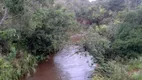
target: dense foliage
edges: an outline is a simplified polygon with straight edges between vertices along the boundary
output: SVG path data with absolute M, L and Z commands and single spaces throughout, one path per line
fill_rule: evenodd
M 56 4 L 55 5 L 53 0 L 4 0 L 0 3 L 2 8 L 2 9 L 0 13 L 2 14 L 0 18 L 2 24 L 0 24 L 1 28 L 0 29 L 0 80 L 18 80 L 23 76 L 26 74 L 29 75 L 35 69 L 37 62 L 46 58 L 47 58 L 47 55 L 51 54 L 57 51 L 62 48 L 62 44 L 68 39 L 68 37 L 66 33 L 72 29 L 75 22 L 74 17 L 72 14 L 67 12 L 65 8 L 60 5 Z
M 4 0 L 6 7 L 7 8 L 8 8 L 10 13 L 13 15 L 15 15 L 22 14 L 24 10 L 24 0 Z
M 71 25 L 73 24 L 73 20 L 72 15 L 67 13 L 65 10 L 65 9 L 55 8 L 53 8 L 49 9 L 42 9 L 34 13 L 34 18 L 33 18 L 36 23 L 36 27 L 37 27 L 33 33 L 29 37 L 28 34 L 24 34 L 28 36 L 27 38 L 26 39 L 26 44 L 28 48 L 28 50 L 32 50 L 30 51 L 35 55 L 40 55 L 48 53 L 46 54 L 48 54 L 53 52 L 59 49 L 60 43 L 61 43 L 67 39 L 66 34 L 66 33 L 70 28 L 71 30 Z M 25 37 L 24 35 L 23 37 Z
M 119 24 L 119 28 L 118 32 L 116 36 L 116 38 L 113 43 L 112 47 L 114 51 L 116 51 L 117 54 L 129 57 L 129 58 L 132 57 L 139 57 L 137 56 L 141 55 L 142 51 L 142 38 L 141 34 L 142 30 L 141 20 L 141 16 L 142 10 L 140 9 L 138 10 L 134 11 L 136 12 L 133 11 L 128 13 L 125 18 L 124 20 L 125 21 Z
M 1 0 L 0 3 L 0 63 L 0 80 L 18 80 L 22 76 L 29 73 L 34 70 L 37 62 L 41 60 L 46 58 L 46 56 L 54 53 L 60 50 L 65 42 L 68 42 L 69 38 L 69 34 L 78 33 L 83 32 L 83 40 L 81 44 L 83 44 L 85 49 L 94 57 L 94 62 L 98 63 L 99 67 L 96 70 L 96 75 L 94 76 L 94 80 L 141 80 L 141 72 L 142 68 L 140 55 L 142 55 L 142 11 L 142 0 L 97 0 L 93 2 L 89 2 L 88 0 Z M 136 69 L 139 69 L 138 76 L 132 73 L 129 76 L 128 73 Z
M 18 80 L 23 76 L 26 74 L 28 74 L 29 77 L 30 73 L 35 71 L 35 67 L 37 66 L 37 62 L 35 58 L 35 57 L 32 56 L 24 52 L 23 54 L 22 52 L 21 58 L 17 59 L 16 60 L 16 55 L 15 57 L 11 55 L 14 53 L 10 53 L 10 56 L 9 54 L 7 58 L 6 56 L 4 57 L 0 57 L 0 80 Z
M 75 13 L 78 22 L 83 26 L 88 26 L 93 27 L 86 31 L 87 34 L 85 36 L 84 43 L 83 41 L 86 50 L 92 55 L 93 55 L 95 59 L 94 59 L 99 65 L 98 69 L 95 74 L 94 80 L 141 80 L 141 77 L 139 77 L 141 74 L 141 68 L 138 69 L 138 72 L 130 72 L 136 69 L 137 71 L 137 69 L 139 64 L 136 64 L 137 63 L 141 63 L 139 61 L 139 57 L 141 56 L 142 52 L 142 39 L 141 35 L 142 33 L 141 16 L 142 12 L 141 5 L 141 0 L 98 0 L 91 3 L 90 4 L 87 0 L 79 1 L 74 3 L 73 0 L 67 3 L 69 3 L 72 5 L 68 7 Z M 128 67 L 133 65 L 129 64 L 125 64 L 128 63 L 132 61 L 136 61 L 136 62 L 135 64 L 137 67 L 134 68 L 134 67 L 130 70 Z M 136 58 L 137 60 L 132 60 Z M 138 75 L 133 75 L 136 73 Z M 86 5 L 83 4 L 87 3 L 86 4 Z M 131 75 L 128 74 L 131 73 Z

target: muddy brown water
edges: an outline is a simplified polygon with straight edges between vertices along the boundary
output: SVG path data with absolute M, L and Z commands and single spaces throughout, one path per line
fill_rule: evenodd
M 91 56 L 86 52 L 82 50 L 84 49 L 79 46 L 72 46 L 74 45 L 66 47 L 65 48 L 56 54 L 51 56 L 49 60 L 47 61 L 41 62 L 38 67 L 36 73 L 30 77 L 24 80 L 91 80 L 91 78 L 90 78 L 92 73 L 93 73 L 95 66 L 96 65 L 91 62 L 93 62 L 92 60 L 92 56 Z

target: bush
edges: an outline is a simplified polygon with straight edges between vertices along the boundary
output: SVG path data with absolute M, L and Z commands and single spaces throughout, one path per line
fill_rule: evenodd
M 128 23 L 124 24 L 121 24 L 120 27 L 119 31 L 116 37 L 114 42 L 112 43 L 112 47 L 113 51 L 114 51 L 119 55 L 123 57 L 126 56 L 128 58 L 132 58 L 132 57 L 134 58 L 139 56 L 140 54 L 141 56 L 142 50 L 142 41 L 141 37 L 142 38 L 140 33 L 142 32 L 142 26 L 140 25 L 135 25 L 135 26 L 131 24 L 127 24 Z
M 33 71 L 35 71 L 36 63 L 37 63 L 35 58 L 32 56 L 24 52 L 22 58 L 18 59 L 14 58 L 15 59 L 9 59 L 5 56 L 4 58 L 0 57 L 0 80 L 19 80 L 21 76 L 22 75 L 29 74 Z
M 142 71 L 139 72 L 132 75 L 134 76 L 132 76 L 134 80 L 142 80 Z
M 13 15 L 21 14 L 24 10 L 24 0 L 4 0 L 6 6 L 9 10 L 9 12 Z
M 0 58 L 0 80 L 8 80 L 13 78 L 13 67 L 10 62 L 9 62 L 5 60 L 1 57 Z
M 137 59 L 129 59 L 126 61 L 112 60 L 104 63 L 101 65 L 100 65 L 96 68 L 94 77 L 91 79 L 96 80 L 140 80 L 142 79 L 141 74 L 142 76 L 142 59 L 141 57 Z M 122 58 L 120 58 L 120 60 L 124 59 Z
M 16 34 L 16 30 L 14 29 L 8 29 L 6 30 L 0 31 L 0 47 L 2 48 L 2 52 L 0 52 L 2 54 L 8 54 L 10 50 L 10 45 L 17 39 L 18 35 Z
M 142 12 L 142 8 L 132 11 L 128 12 L 127 15 L 122 16 L 124 17 L 124 22 L 126 22 L 137 25 L 141 25 L 142 24 L 141 20 L 142 22 L 142 14 L 141 16 Z
M 139 56 L 140 55 L 142 55 L 141 52 L 142 54 L 142 35 L 141 37 L 142 29 L 141 16 L 142 10 L 140 9 L 127 13 L 126 17 L 125 17 L 123 22 L 119 24 L 118 28 L 119 28 L 114 40 L 113 42 L 112 40 L 112 50 L 115 54 L 120 56 L 122 57 L 131 58 L 135 58 Z M 131 20 L 130 18 L 131 16 Z
M 141 80 L 142 78 L 142 57 L 141 57 L 137 59 L 131 59 L 128 63 L 127 61 L 127 66 L 129 73 L 129 74 L 133 79 L 134 80 Z
M 104 77 L 101 75 L 96 74 L 92 79 L 93 80 L 110 80 L 108 78 Z
M 40 28 L 38 29 L 36 29 L 34 33 L 32 35 L 27 41 L 27 42 L 29 49 L 29 51 L 30 49 L 32 53 L 36 56 L 44 54 L 51 51 L 49 50 L 54 48 L 52 48 L 52 42 L 50 38 L 51 37 L 47 35 L 50 35 L 46 32 L 49 32 L 44 30 L 46 29 Z
M 127 66 L 115 61 L 108 61 L 110 62 L 105 63 L 97 68 L 96 70 L 96 74 L 93 79 L 94 80 L 131 80 L 132 79 L 128 74 L 127 70 Z M 100 74 L 102 75 L 99 75 Z
M 45 0 L 41 1 L 41 0 L 14 0 L 4 0 L 5 8 L 7 8 L 9 12 L 6 16 L 8 16 L 4 22 L 7 25 L 3 24 L 5 30 L 1 31 L 0 32 L 0 49 L 2 48 L 2 51 L 0 50 L 0 55 L 1 57 L 1 52 L 6 53 L 3 51 L 6 51 L 7 55 L 2 55 L 0 63 L 0 80 L 17 80 L 23 75 L 28 74 L 32 71 L 33 71 L 35 67 L 37 62 L 37 58 L 41 60 L 41 58 L 45 57 L 51 53 L 53 53 L 62 48 L 62 43 L 67 40 L 67 37 L 66 32 L 70 30 L 71 29 L 73 25 L 75 20 L 72 14 L 68 13 L 64 8 L 58 5 L 59 6 L 53 5 L 54 1 L 52 0 Z M 50 2 L 48 3 L 44 3 L 43 1 L 45 1 Z M 37 2 L 40 1 L 39 3 Z
M 142 68 L 142 57 L 141 57 L 137 59 L 132 59 L 128 61 L 130 62 L 127 62 L 129 72 L 130 71 L 137 70 L 141 70 Z
M 31 51 L 33 55 L 38 56 L 49 55 L 47 54 L 55 52 L 61 48 L 61 44 L 65 41 L 67 40 L 66 32 L 70 29 L 71 29 L 73 24 L 73 19 L 72 15 L 68 14 L 64 9 L 60 8 L 54 8 L 44 9 L 45 8 L 41 9 L 34 13 L 33 21 L 35 22 L 36 28 L 31 35 L 27 34 L 25 33 L 23 36 L 24 39 L 25 35 L 27 36 L 24 41 L 25 44 L 26 42 L 26 45 L 30 51 Z
M 105 58 L 104 58 L 106 54 L 105 55 L 105 51 L 108 47 L 109 49 L 109 42 L 110 44 L 109 40 L 104 37 L 103 37 L 97 33 L 93 31 L 89 30 L 85 37 L 85 43 L 84 41 L 85 44 L 84 45 L 86 49 L 90 54 L 94 56 L 96 62 L 99 63 L 103 63 Z

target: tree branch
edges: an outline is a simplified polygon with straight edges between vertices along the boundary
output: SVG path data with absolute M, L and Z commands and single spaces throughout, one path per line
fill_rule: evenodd
M 0 26 L 1 26 L 6 18 L 6 17 L 8 13 L 8 9 L 6 7 L 5 10 L 4 15 L 0 21 Z

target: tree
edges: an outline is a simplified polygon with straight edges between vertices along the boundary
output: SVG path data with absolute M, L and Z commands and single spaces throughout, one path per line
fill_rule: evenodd
M 12 15 L 17 15 L 23 13 L 24 9 L 24 0 L 4 0 L 4 2 L 9 11 Z
M 108 10 L 115 11 L 113 12 L 123 11 L 121 10 L 125 9 L 125 0 L 109 0 L 109 1 L 105 3 L 107 5 L 104 7 Z
M 140 56 L 138 55 L 142 55 L 141 52 L 142 54 L 142 35 L 141 37 L 142 31 L 142 25 L 141 21 L 142 21 L 141 19 L 142 9 L 138 9 L 140 10 L 136 10 L 128 13 L 125 18 L 123 22 L 120 24 L 119 25 L 119 30 L 117 35 L 116 36 L 114 41 L 112 45 L 113 51 L 114 51 L 119 55 L 123 57 L 125 56 L 129 58 L 135 57 L 133 58 Z
M 74 23 L 72 22 L 74 21 L 73 16 L 66 11 L 66 10 L 61 7 L 58 7 L 54 6 L 56 7 L 47 8 L 43 8 L 38 10 L 33 14 L 33 18 L 32 19 L 35 24 L 34 24 L 36 27 L 32 34 L 29 36 L 30 35 L 26 33 L 28 32 L 24 32 L 23 36 L 21 37 L 25 38 L 25 43 L 28 48 L 29 51 L 33 53 L 31 54 L 37 55 L 35 56 L 48 55 L 50 53 L 54 53 L 52 52 L 59 50 L 57 49 L 61 48 L 61 43 L 65 40 L 67 39 L 66 34 L 67 31 L 71 28 Z

